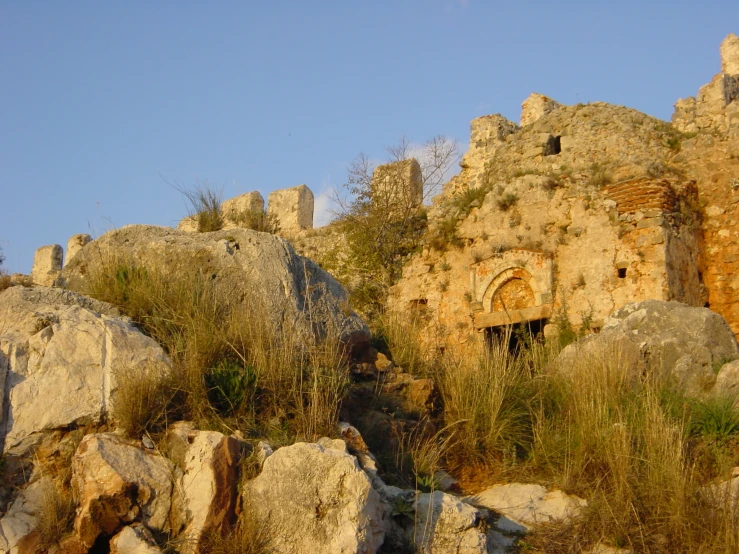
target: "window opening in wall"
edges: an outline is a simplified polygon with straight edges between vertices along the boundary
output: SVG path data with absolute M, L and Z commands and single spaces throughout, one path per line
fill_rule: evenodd
M 626 277 L 627 269 L 628 268 L 618 268 L 618 277 L 622 279 L 623 279 Z
M 547 156 L 552 155 L 556 155 L 561 153 L 561 136 L 550 136 L 545 147 L 544 155 Z
M 507 325 L 485 328 L 485 342 L 489 348 L 499 341 L 507 341 L 507 347 L 510 353 L 517 354 L 522 347 L 530 346 L 534 341 L 543 340 L 543 330 L 548 321 L 547 319 L 541 319 Z

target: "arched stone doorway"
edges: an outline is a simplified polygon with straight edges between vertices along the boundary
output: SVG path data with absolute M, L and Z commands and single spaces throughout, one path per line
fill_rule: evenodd
M 519 310 L 535 306 L 535 299 L 533 291 L 527 281 L 520 277 L 512 277 L 506 281 L 494 292 L 491 302 L 491 312 L 505 312 L 513 310 Z

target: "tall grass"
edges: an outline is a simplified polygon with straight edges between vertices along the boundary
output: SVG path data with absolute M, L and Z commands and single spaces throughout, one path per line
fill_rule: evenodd
M 173 185 L 174 188 L 183 195 L 189 204 L 188 208 L 189 216 L 196 222 L 198 232 L 209 232 L 221 230 L 225 223 L 222 211 L 223 197 L 223 190 L 214 188 L 208 181 L 195 183 L 197 184 L 190 188 L 179 185 Z
M 86 294 L 117 306 L 162 346 L 172 359 L 174 368 L 170 375 L 146 372 L 119 377 L 118 401 L 114 403 L 114 415 L 131 432 L 158 431 L 166 421 L 187 417 L 206 427 L 234 428 L 248 426 L 258 431 L 277 417 L 291 437 L 311 439 L 334 432 L 347 381 L 348 369 L 343 347 L 334 334 L 316 346 L 304 345 L 288 326 L 275 324 L 274 317 L 261 300 L 220 284 L 195 268 L 170 274 L 161 268 L 140 266 L 129 259 L 112 258 L 95 267 L 88 275 Z
M 424 323 L 423 314 L 415 310 L 408 313 L 386 312 L 378 316 L 373 333 L 379 349 L 391 353 L 394 364 L 400 367 L 405 371 L 414 375 L 427 376 L 438 359 L 438 353 L 434 337 L 428 337 L 428 328 Z

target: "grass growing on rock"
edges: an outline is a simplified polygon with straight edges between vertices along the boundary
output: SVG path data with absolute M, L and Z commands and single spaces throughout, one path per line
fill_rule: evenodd
M 580 552 L 601 542 L 642 552 L 706 552 L 725 553 L 739 551 L 739 503 L 707 492 L 711 484 L 731 476 L 731 468 L 739 464 L 739 415 L 733 398 L 688 399 L 674 384 L 652 372 L 635 371 L 632 361 L 615 346 L 603 352 L 579 351 L 564 363 L 555 362 L 561 347 L 529 340 L 516 356 L 509 353 L 505 337 L 502 342 L 454 354 L 446 353 L 427 370 L 435 376 L 445 411 L 436 425 L 443 431 L 432 441 L 427 437 L 421 446 L 439 445 L 439 457 L 420 451 L 438 467 L 449 469 L 467 468 L 458 475 L 469 493 L 498 482 L 536 482 L 581 496 L 590 503 L 580 518 L 567 525 L 542 526 L 521 540 L 521 549 L 550 553 Z
M 244 298 L 197 269 L 170 274 L 159 268 L 140 266 L 128 259 L 110 259 L 88 276 L 88 295 L 117 306 L 165 349 L 174 363 L 172 373 L 143 369 L 119 376 L 113 416 L 132 434 L 160 431 L 169 422 L 184 418 L 194 420 L 202 427 L 229 431 L 246 428 L 261 436 L 277 431 L 282 440 L 311 439 L 333 434 L 347 382 L 348 369 L 343 345 L 331 334 L 316 346 L 302 343 L 289 326 L 274 321 L 263 302 L 256 298 Z

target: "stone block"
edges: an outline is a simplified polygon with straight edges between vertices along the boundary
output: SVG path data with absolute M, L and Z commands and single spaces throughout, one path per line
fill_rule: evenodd
M 301 231 L 313 228 L 314 197 L 312 192 L 304 183 L 296 187 L 273 191 L 268 198 L 268 213 L 276 217 L 280 227 L 280 233 L 289 236 L 295 235 Z
M 54 244 L 41 247 L 37 249 L 34 256 L 34 260 L 31 277 L 34 284 L 45 286 L 52 286 L 62 268 L 63 254 L 62 246 Z
M 67 245 L 67 252 L 66 256 L 64 260 L 64 266 L 74 257 L 76 253 L 93 240 L 89 234 L 76 234 L 69 238 Z
M 423 182 L 421 169 L 417 159 L 410 159 L 388 164 L 377 166 L 374 171 L 372 179 L 372 198 L 375 203 L 379 202 L 384 207 L 391 208 L 396 205 L 401 209 L 419 206 L 423 200 Z
M 264 199 L 258 191 L 246 193 L 224 201 L 222 205 L 222 212 L 225 218 L 234 223 L 238 221 L 240 215 L 246 212 L 264 212 Z

